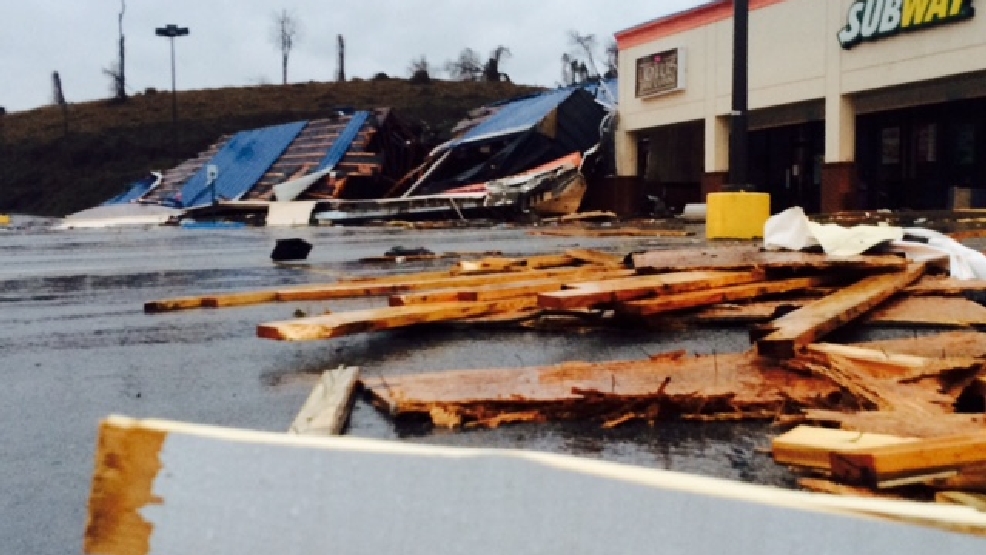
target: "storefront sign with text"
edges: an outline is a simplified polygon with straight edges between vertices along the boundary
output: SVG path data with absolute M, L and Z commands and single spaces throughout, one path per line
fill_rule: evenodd
M 684 88 L 683 59 L 685 52 L 681 49 L 677 48 L 636 59 L 636 84 L 635 93 L 637 98 L 652 96 L 680 90 Z
M 856 0 L 849 9 L 846 27 L 838 33 L 838 39 L 843 48 L 849 49 L 864 41 L 874 41 L 900 33 L 923 29 L 928 27 L 971 19 L 975 14 L 972 0 Z

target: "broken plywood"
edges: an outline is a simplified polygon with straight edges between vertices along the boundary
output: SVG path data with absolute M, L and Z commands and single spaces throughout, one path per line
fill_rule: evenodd
M 632 413 L 652 414 L 655 408 L 660 418 L 671 418 L 684 414 L 698 415 L 735 414 L 761 419 L 765 414 L 776 415 L 806 407 L 828 406 L 827 398 L 838 389 L 826 379 L 795 375 L 783 369 L 764 364 L 751 353 L 690 357 L 666 357 L 655 360 L 596 363 L 575 362 L 552 366 L 439 373 L 364 379 L 363 383 L 379 407 L 393 415 L 415 414 L 427 416 L 438 406 L 445 412 L 459 415 L 459 423 L 482 422 L 500 414 L 539 411 L 550 420 L 589 418 L 607 421 Z
M 87 554 L 159 555 L 174 554 L 246 555 L 268 553 L 401 553 L 407 555 L 484 555 L 557 553 L 560 545 L 573 545 L 585 553 L 621 555 L 646 552 L 681 537 L 689 552 L 776 555 L 852 552 L 862 537 L 872 553 L 932 552 L 946 546 L 949 555 L 980 555 L 986 533 L 986 515 L 964 507 L 823 496 L 553 454 L 518 451 L 462 449 L 353 438 L 310 438 L 182 423 L 110 417 L 100 424 L 83 546 Z M 653 524 L 631 527 L 634 533 L 614 533 L 642 515 L 652 516 Z M 401 523 L 392 533 L 381 533 L 381 523 Z M 477 511 L 482 512 L 484 525 L 476 527 Z M 709 522 L 715 522 L 716 533 L 709 533 Z
M 837 328 L 863 315 L 921 277 L 924 271 L 924 265 L 909 265 L 905 271 L 869 276 L 833 294 L 813 302 L 773 321 L 757 334 L 765 333 L 755 344 L 759 355 L 777 358 L 792 358 L 797 347 L 811 343 Z

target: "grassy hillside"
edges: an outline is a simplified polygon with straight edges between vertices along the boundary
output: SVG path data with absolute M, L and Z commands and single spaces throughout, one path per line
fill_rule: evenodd
M 435 82 L 428 85 L 412 85 L 403 80 L 316 83 L 178 92 L 178 125 L 172 125 L 172 99 L 170 91 L 137 95 L 121 105 L 103 101 L 69 105 L 67 135 L 62 111 L 56 106 L 5 115 L 0 122 L 0 213 L 11 212 L 59 216 L 93 206 L 125 189 L 128 184 L 153 169 L 168 169 L 206 148 L 222 134 L 278 123 L 323 117 L 329 112 L 344 107 L 359 109 L 391 106 L 405 121 L 420 125 L 426 140 L 444 140 L 452 126 L 471 109 L 493 101 L 528 94 L 536 89 L 507 83 Z

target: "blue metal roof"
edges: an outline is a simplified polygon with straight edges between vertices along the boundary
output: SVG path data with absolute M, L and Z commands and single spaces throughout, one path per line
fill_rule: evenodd
M 220 171 L 215 184 L 215 194 L 217 199 L 237 200 L 250 190 L 291 144 L 308 122 L 298 122 L 242 132 L 237 134 L 205 165 L 184 185 L 181 191 L 181 204 L 186 207 L 208 204 L 212 201 L 212 193 L 207 183 L 207 165 L 216 165 Z
M 140 199 L 152 190 L 160 182 L 161 176 L 153 174 L 131 184 L 131 188 L 127 191 L 102 203 L 103 206 L 126 204 Z
M 346 154 L 362 128 L 370 116 L 370 111 L 359 111 L 354 114 L 346 126 L 332 145 L 319 165 L 313 173 L 334 168 L 342 159 Z
M 563 102 L 573 94 L 575 88 L 566 88 L 547 92 L 536 96 L 521 99 L 505 105 L 497 112 L 459 138 L 451 142 L 449 146 L 455 146 L 487 138 L 513 134 L 528 130 L 537 125 Z

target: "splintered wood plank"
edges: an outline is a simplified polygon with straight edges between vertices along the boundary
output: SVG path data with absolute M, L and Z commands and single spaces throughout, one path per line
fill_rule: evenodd
M 573 289 L 550 293 L 545 293 L 538 296 L 539 305 L 543 308 L 556 309 L 586 308 L 598 305 L 637 299 L 657 294 L 675 294 L 707 288 L 748 283 L 764 280 L 761 272 L 682 272 L 676 273 L 634 277 L 594 282 L 574 283 L 566 284 Z
M 805 277 L 778 281 L 728 286 L 660 296 L 656 298 L 625 302 L 618 306 L 619 311 L 638 316 L 646 316 L 727 302 L 756 298 L 774 294 L 788 293 L 822 285 L 831 280 L 825 277 Z
M 868 488 L 841 484 L 827 480 L 816 478 L 798 478 L 798 485 L 804 490 L 817 493 L 822 493 L 832 495 L 887 499 L 906 500 L 907 498 L 899 494 L 887 493 L 881 491 Z
M 772 440 L 772 456 L 778 464 L 808 468 L 813 470 L 830 471 L 830 454 L 852 452 L 857 450 L 918 441 L 917 438 L 911 438 L 805 426 L 800 426 Z
M 912 476 L 928 475 L 944 471 L 960 469 L 962 466 L 986 462 L 986 431 L 977 433 L 927 439 L 895 445 L 869 448 L 848 453 L 832 453 L 830 463 L 833 476 L 842 481 L 873 486 L 886 482 Z
M 243 306 L 277 302 L 279 300 L 278 295 L 278 291 L 251 291 L 253 292 L 231 293 L 212 296 L 207 296 L 202 298 L 202 306 L 206 308 L 221 308 Z
M 954 297 L 923 296 L 919 297 L 890 299 L 886 304 L 875 309 L 866 317 L 869 323 L 909 325 L 921 325 L 941 327 L 965 327 L 986 326 L 986 307 L 967 299 Z
M 324 372 L 289 429 L 288 434 L 309 435 L 341 435 L 345 427 L 359 374 L 359 367 L 342 367 Z
M 156 420 L 137 420 L 116 416 L 99 423 L 83 546 L 86 554 L 153 555 L 179 554 L 240 555 L 279 553 L 398 553 L 405 555 L 526 555 L 569 551 L 558 546 L 578 546 L 578 551 L 598 555 L 626 555 L 646 552 L 651 546 L 688 545 L 672 552 L 774 555 L 837 553 L 946 553 L 950 555 L 982 555 L 986 516 L 966 507 L 817 495 L 556 454 L 514 450 L 469 449 L 356 438 L 307 437 Z M 654 515 L 652 524 L 633 527 L 633 533 L 614 533 L 642 515 Z M 489 525 L 476 526 L 479 509 Z M 400 524 L 382 532 L 381 523 Z
M 565 251 L 565 255 L 584 262 L 611 267 L 625 267 L 623 256 L 607 253 L 600 251 L 588 249 L 573 249 Z
M 833 294 L 813 302 L 770 323 L 767 330 L 775 330 L 756 342 L 757 351 L 760 355 L 778 358 L 792 358 L 797 347 L 813 342 L 831 331 L 860 317 L 921 277 L 925 266 L 914 264 L 899 272 L 870 276 Z
M 496 300 L 562 290 L 564 281 L 561 277 L 531 281 L 524 281 L 436 290 L 429 290 L 420 292 L 395 295 L 390 298 L 390 306 L 405 306 L 419 304 L 441 302 Z M 585 276 L 601 279 L 613 279 L 626 277 L 634 275 L 633 270 L 610 270 L 592 267 L 585 270 Z
M 633 255 L 633 268 L 655 272 L 697 270 L 742 270 L 758 268 L 768 269 L 831 270 L 876 271 L 894 271 L 903 270 L 908 263 L 904 258 L 892 255 L 869 256 L 833 257 L 822 254 L 782 251 L 763 251 L 751 246 L 736 246 L 705 249 L 680 249 L 653 251 Z
M 954 296 L 958 296 L 968 293 L 979 293 L 986 292 L 986 280 L 961 280 L 948 277 L 934 276 L 925 276 L 921 280 L 905 289 L 903 292 L 909 295 Z
M 447 321 L 493 313 L 519 310 L 536 307 L 536 298 L 526 298 L 470 303 L 444 303 L 428 304 L 405 307 L 390 307 L 342 312 L 322 316 L 262 324 L 258 328 L 257 333 L 260 338 L 287 341 L 303 341 L 327 339 L 349 335 L 385 330 L 432 322 Z
M 764 362 L 752 353 L 689 357 L 676 353 L 652 360 L 594 363 L 574 362 L 551 366 L 447 372 L 363 379 L 362 383 L 376 401 L 375 405 L 396 416 L 410 414 L 430 416 L 437 407 L 442 410 L 447 422 L 449 414 L 457 415 L 462 425 L 481 425 L 485 419 L 501 413 L 514 413 L 538 410 L 549 420 L 598 418 L 609 421 L 631 413 L 657 411 L 658 417 L 729 414 L 737 417 L 763 419 L 765 413 L 782 415 L 785 411 L 797 412 L 801 406 L 828 407 L 828 397 L 839 389 L 825 378 L 798 375 Z

